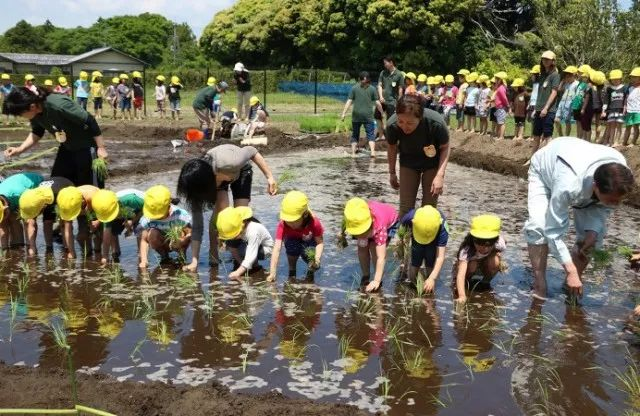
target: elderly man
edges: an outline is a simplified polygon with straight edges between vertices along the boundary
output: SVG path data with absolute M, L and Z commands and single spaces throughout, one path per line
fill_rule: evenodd
M 534 276 L 534 297 L 546 298 L 546 268 L 549 251 L 562 265 L 566 274 L 566 283 L 571 293 L 582 294 L 581 276 L 589 261 L 589 254 L 592 248 L 601 246 L 606 230 L 606 222 L 613 208 L 621 203 L 624 196 L 632 190 L 634 183 L 633 173 L 628 167 L 622 154 L 611 148 L 591 143 L 572 137 L 560 137 L 533 155 L 529 170 L 528 203 L 529 217 L 525 225 L 525 233 Z M 573 209 L 577 240 L 575 248 L 570 252 L 562 239 L 569 229 L 569 215 Z

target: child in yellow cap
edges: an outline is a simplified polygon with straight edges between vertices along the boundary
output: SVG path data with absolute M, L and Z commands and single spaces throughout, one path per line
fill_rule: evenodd
M 28 242 L 28 255 L 33 256 L 37 254 L 37 248 L 36 244 L 37 232 L 36 218 L 41 214 L 43 215 L 43 225 L 45 245 L 47 252 L 53 251 L 53 225 L 56 219 L 56 199 L 61 190 L 74 185 L 68 178 L 60 177 L 52 177 L 40 183 L 38 187 L 26 190 L 19 198 L 19 207 L 20 215 L 26 224 L 27 228 L 26 235 Z
M 180 81 L 179 77 L 174 75 L 170 78 L 170 83 L 167 88 L 167 96 L 170 106 L 170 110 L 172 119 L 176 119 L 180 120 L 180 110 L 181 112 L 180 101 L 181 101 L 180 92 L 183 87 Z
M 433 292 L 435 284 L 444 264 L 446 248 L 449 236 L 448 225 L 444 216 L 440 210 L 428 205 L 417 209 L 413 209 L 402 218 L 400 225 L 411 232 L 411 261 L 408 270 L 407 283 L 415 287 L 418 272 L 423 265 L 426 267 L 427 277 L 422 287 L 426 293 Z
M 125 237 L 131 235 L 138 225 L 143 214 L 144 200 L 144 192 L 133 189 L 127 189 L 116 192 L 108 190 L 100 190 L 92 197 L 92 207 L 96 217 L 97 221 L 103 224 L 102 256 L 101 261 L 102 264 L 107 264 L 112 250 L 113 253 L 113 261 L 119 261 L 120 252 L 119 235 L 126 230 Z M 138 235 L 138 250 L 140 246 L 140 239 Z
M 625 133 L 623 143 L 625 145 L 632 146 L 636 144 L 640 133 L 640 67 L 636 67 L 631 72 L 629 77 L 630 81 L 625 109 Z M 631 141 L 629 141 L 632 132 L 633 130 L 633 137 Z
M 455 298 L 460 303 L 466 302 L 467 298 L 466 293 L 467 289 L 474 289 L 482 286 L 487 287 L 493 278 L 501 269 L 501 254 L 506 248 L 506 243 L 501 234 L 501 219 L 494 215 L 486 214 L 472 218 L 470 231 L 463 241 L 458 251 L 454 272 L 455 280 L 451 283 Z M 481 274 L 480 279 L 475 279 L 477 273 Z
M 88 98 L 90 94 L 90 85 L 88 79 L 88 73 L 85 71 L 80 71 L 78 79 L 74 82 L 75 92 L 76 99 L 78 104 L 85 110 L 87 109 Z
M 190 214 L 185 210 L 173 204 L 169 189 L 162 185 L 157 185 L 148 189 L 144 194 L 143 215 L 138 226 L 140 242 L 139 256 L 140 260 L 139 268 L 144 269 L 148 268 L 148 252 L 150 247 L 159 253 L 163 262 L 168 261 L 170 252 L 177 251 L 182 258 L 191 241 L 192 219 Z M 176 231 L 180 233 L 172 242 L 171 235 Z M 197 257 L 191 261 L 197 263 Z
M 290 279 L 296 277 L 296 264 L 299 256 L 308 264 L 309 278 L 313 277 L 313 272 L 319 268 L 324 247 L 323 239 L 324 229 L 319 219 L 310 212 L 308 205 L 308 198 L 304 193 L 297 191 L 291 191 L 286 194 L 281 204 L 280 217 L 276 232 L 276 237 L 271 260 L 270 272 L 266 281 L 275 281 L 280 252 L 284 241 L 288 262 Z M 314 253 L 311 259 L 309 251 Z
M 605 145 L 617 147 L 621 138 L 622 132 L 622 128 L 624 121 L 624 113 L 628 90 L 627 86 L 622 82 L 623 76 L 622 70 L 617 69 L 610 71 L 609 78 L 610 84 L 605 88 L 604 92 L 601 119 L 607 123 L 605 132 L 600 142 Z
M 369 201 L 359 198 L 353 198 L 347 202 L 344 211 L 344 225 L 343 232 L 357 239 L 358 253 L 362 275 L 360 285 L 368 292 L 377 291 L 382 281 L 386 258 L 386 249 L 391 238 L 395 235 L 398 225 L 398 214 L 394 206 L 373 200 Z M 370 261 L 374 262 L 374 280 L 370 282 Z
M 250 102 L 249 119 L 250 123 L 245 133 L 245 138 L 252 138 L 255 133 L 264 130 L 269 120 L 269 114 L 266 109 L 266 107 L 262 104 L 257 96 L 253 96 L 250 98 Z
M 237 266 L 233 272 L 229 274 L 229 278 L 238 279 L 247 273 L 258 268 L 258 260 L 264 260 L 273 250 L 274 242 L 266 227 L 257 221 L 253 216 L 253 210 L 249 207 L 241 206 L 239 207 L 230 207 L 226 208 L 219 213 L 216 224 L 220 239 L 226 241 Z
M 68 187 L 61 190 L 56 199 L 59 217 L 64 228 L 64 239 L 67 250 L 67 258 L 72 259 L 76 258 L 75 246 L 73 243 L 73 231 L 72 222 L 77 219 L 78 223 L 78 231 L 76 239 L 85 254 L 92 252 L 94 247 L 98 251 L 101 244 L 102 238 L 97 222 L 94 224 L 89 224 L 89 219 L 93 218 L 92 205 L 92 197 L 100 189 L 91 185 L 84 185 L 77 187 Z M 94 241 L 92 242 L 90 236 L 90 227 L 95 231 L 93 235 Z
M 96 119 L 102 119 L 103 99 L 105 94 L 105 90 L 102 81 L 102 74 L 98 71 L 94 71 L 92 74 L 92 80 L 90 86 L 90 93 L 93 100 L 94 108 L 94 114 Z
M 19 220 L 18 210 L 19 206 L 19 200 L 22 194 L 28 190 L 36 187 L 43 181 L 43 177 L 37 173 L 27 172 L 12 175 L 3 180 L 0 184 L 0 248 L 4 249 L 18 247 L 24 245 L 24 235 L 22 223 Z

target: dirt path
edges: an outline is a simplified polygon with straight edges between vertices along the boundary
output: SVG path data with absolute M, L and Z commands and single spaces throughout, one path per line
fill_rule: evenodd
M 323 404 L 308 400 L 299 400 L 289 399 L 275 392 L 261 395 L 250 395 L 230 393 L 227 388 L 214 382 L 204 386 L 187 388 L 168 385 L 159 382 L 139 383 L 127 381 L 119 382 L 113 377 L 102 375 L 88 376 L 78 374 L 78 395 L 80 404 L 106 411 L 122 416 L 218 415 L 230 416 L 239 415 L 324 415 L 342 416 L 368 414 L 350 406 L 334 404 Z M 72 408 L 70 384 L 66 373 L 61 370 L 50 370 L 0 365 L 0 407 L 13 408 L 40 408 L 63 409 Z

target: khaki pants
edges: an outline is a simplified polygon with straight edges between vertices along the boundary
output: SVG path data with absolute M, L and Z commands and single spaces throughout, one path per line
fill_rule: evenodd
M 198 109 L 194 108 L 194 113 L 195 111 L 196 116 L 200 123 L 200 128 L 203 130 L 208 129 L 210 124 L 212 123 L 211 116 L 211 111 L 207 109 Z
M 400 183 L 400 209 L 399 216 L 401 218 L 412 209 L 415 207 L 418 189 L 422 184 L 422 197 L 421 206 L 429 205 L 436 206 L 438 197 L 431 194 L 431 185 L 437 173 L 437 168 L 426 170 L 423 172 L 401 166 L 399 179 Z
M 250 99 L 252 95 L 250 91 L 245 92 L 237 91 L 237 103 L 238 115 L 240 119 L 244 119 L 249 117 L 250 109 Z

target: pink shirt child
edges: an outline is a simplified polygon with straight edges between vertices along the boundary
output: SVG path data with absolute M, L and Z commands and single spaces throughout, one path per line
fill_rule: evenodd
M 496 89 L 495 102 L 495 107 L 498 109 L 504 108 L 508 108 L 510 106 L 509 105 L 506 92 L 506 87 L 502 84 Z
M 395 208 L 391 205 L 375 201 L 368 201 L 368 205 L 370 210 L 373 222 L 370 232 L 364 238 L 358 238 L 358 246 L 363 247 L 368 247 L 370 240 L 374 241 L 376 246 L 383 246 L 387 244 L 388 235 L 388 231 L 394 224 L 398 222 L 398 214 Z
M 299 229 L 294 229 L 288 226 L 284 221 L 279 221 L 276 232 L 276 240 L 289 240 L 291 239 L 296 240 L 311 241 L 318 237 L 322 237 L 324 230 L 320 220 L 316 217 L 312 215 L 312 219 L 306 227 Z
M 445 106 L 455 106 L 456 102 L 456 98 L 458 93 L 458 89 L 455 85 L 451 87 L 445 87 L 443 90 L 444 95 L 443 96 L 442 105 Z

